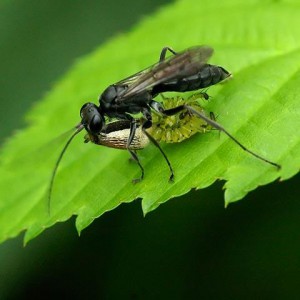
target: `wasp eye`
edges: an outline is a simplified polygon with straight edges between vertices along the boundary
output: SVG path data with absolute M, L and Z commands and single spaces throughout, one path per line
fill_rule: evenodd
M 104 125 L 105 120 L 98 108 L 95 104 L 91 103 L 87 103 L 82 106 L 80 113 L 81 119 L 81 123 L 89 133 L 94 134 L 98 134 L 102 129 Z
M 89 131 L 94 134 L 96 134 L 100 132 L 103 126 L 103 121 L 100 115 L 98 114 L 96 115 L 94 115 L 89 124 Z

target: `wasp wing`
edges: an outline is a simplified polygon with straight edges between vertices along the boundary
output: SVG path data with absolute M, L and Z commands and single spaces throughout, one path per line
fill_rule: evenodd
M 206 46 L 196 46 L 172 56 L 162 61 L 117 83 L 118 84 L 128 84 L 128 88 L 116 101 L 124 101 L 134 95 L 141 93 L 146 90 L 148 90 L 157 85 L 175 79 L 179 79 L 197 74 L 206 63 L 213 53 L 213 48 Z
M 141 76 L 150 71 L 148 70 L 152 68 L 153 67 L 147 67 L 147 68 L 134 74 L 115 83 L 113 84 L 116 85 L 125 85 L 130 86 L 134 84 L 138 81 Z

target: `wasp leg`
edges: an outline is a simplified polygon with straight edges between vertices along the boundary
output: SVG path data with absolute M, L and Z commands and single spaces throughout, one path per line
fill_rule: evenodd
M 223 127 L 221 125 L 214 121 L 212 116 L 211 114 L 211 118 L 206 117 L 205 115 L 199 112 L 190 106 L 184 105 L 184 108 L 191 112 L 193 114 L 197 116 L 205 121 L 210 125 L 218 130 L 223 132 L 230 138 L 239 146 L 245 151 L 257 158 L 276 167 L 278 169 L 282 168 L 281 167 L 280 165 L 265 158 L 257 154 L 246 147 L 241 143 L 234 137 Z
M 143 132 L 148 138 L 159 150 L 163 156 L 168 165 L 171 174 L 169 180 L 172 181 L 173 181 L 174 177 L 174 172 L 171 164 L 169 160 L 157 141 L 146 131 L 146 129 L 151 127 L 152 125 L 152 118 L 151 113 L 148 109 L 144 109 L 143 112 L 144 117 L 145 115 L 145 119 L 142 125 L 142 128 Z M 161 105 L 157 102 L 155 101 L 151 101 L 152 105 L 156 107 L 157 110 L 159 105 L 160 107 Z
M 167 116 L 171 116 L 176 114 L 186 109 L 184 105 L 182 105 L 169 109 L 165 109 L 162 104 L 153 100 L 149 103 L 149 104 L 151 108 L 155 110 L 157 112 Z
M 246 147 L 241 143 L 227 131 L 227 130 L 214 120 L 214 115 L 211 115 L 210 118 L 201 113 L 193 108 L 187 105 L 181 105 L 177 107 L 171 109 L 165 110 L 162 105 L 158 105 L 152 101 L 150 104 L 151 104 L 154 109 L 158 109 L 159 112 L 168 116 L 176 114 L 181 111 L 185 109 L 190 113 L 195 115 L 204 120 L 205 122 L 218 130 L 223 132 L 245 151 L 257 158 L 276 167 L 278 169 L 282 168 L 281 167 L 280 165 L 265 158 L 257 154 Z
M 133 183 L 137 183 L 143 180 L 144 176 L 144 169 L 140 162 L 140 161 L 138 157 L 137 153 L 136 153 L 132 150 L 128 149 L 130 153 L 132 158 L 139 166 L 141 170 L 141 176 L 140 178 L 136 178 L 132 180 Z
M 175 55 L 177 54 L 172 48 L 168 47 L 164 47 L 161 52 L 159 62 L 160 62 L 164 61 L 166 56 L 166 52 L 168 51 Z
M 170 181 L 173 181 L 174 179 L 174 172 L 171 164 L 168 158 L 161 147 L 160 146 L 158 142 L 148 133 L 144 127 L 142 127 L 142 129 L 144 133 L 147 137 L 159 150 L 163 156 L 165 160 L 166 161 L 169 168 L 171 174 L 169 178 Z
M 130 116 L 127 117 L 131 120 L 130 127 L 130 132 L 126 147 L 134 161 L 136 161 L 141 170 L 141 174 L 140 178 L 132 179 L 133 183 L 137 183 L 144 179 L 144 169 L 139 160 L 137 153 L 134 152 L 134 150 L 130 149 L 130 146 L 134 138 L 136 131 L 136 120 Z

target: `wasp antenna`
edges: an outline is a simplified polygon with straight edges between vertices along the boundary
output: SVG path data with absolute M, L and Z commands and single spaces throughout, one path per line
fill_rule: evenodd
M 252 151 L 246 147 L 241 143 L 234 137 L 224 128 L 219 124 L 213 120 L 207 117 L 203 114 L 197 111 L 191 107 L 186 105 L 184 105 L 185 108 L 193 114 L 197 116 L 205 121 L 210 125 L 218 130 L 223 132 L 230 138 L 239 146 L 244 150 L 252 155 L 257 158 L 263 161 L 276 167 L 278 170 L 281 169 L 281 165 L 280 165 L 265 158 Z
M 78 123 L 75 127 L 76 130 L 80 129 L 79 133 L 84 127 L 83 125 L 80 121 L 80 123 Z
M 48 213 L 50 216 L 50 212 L 51 206 L 50 208 L 52 192 L 53 188 L 54 181 L 57 171 L 59 165 L 63 157 L 63 156 L 67 149 L 70 144 L 74 138 L 84 127 L 80 122 L 75 128 L 76 130 L 71 136 L 66 143 L 61 152 L 55 164 L 54 168 L 52 172 L 50 183 L 48 191 L 48 201 L 47 205 L 48 209 Z

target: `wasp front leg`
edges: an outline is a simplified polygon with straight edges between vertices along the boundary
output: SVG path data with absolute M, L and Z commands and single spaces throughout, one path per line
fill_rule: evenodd
M 132 179 L 133 183 L 137 183 L 144 179 L 144 169 L 140 162 L 139 158 L 137 154 L 134 150 L 131 149 L 131 145 L 135 136 L 136 132 L 136 129 L 137 125 L 136 120 L 129 115 L 128 116 L 129 120 L 130 118 L 130 133 L 128 138 L 126 147 L 134 161 L 137 163 L 141 170 L 141 174 L 140 178 Z

